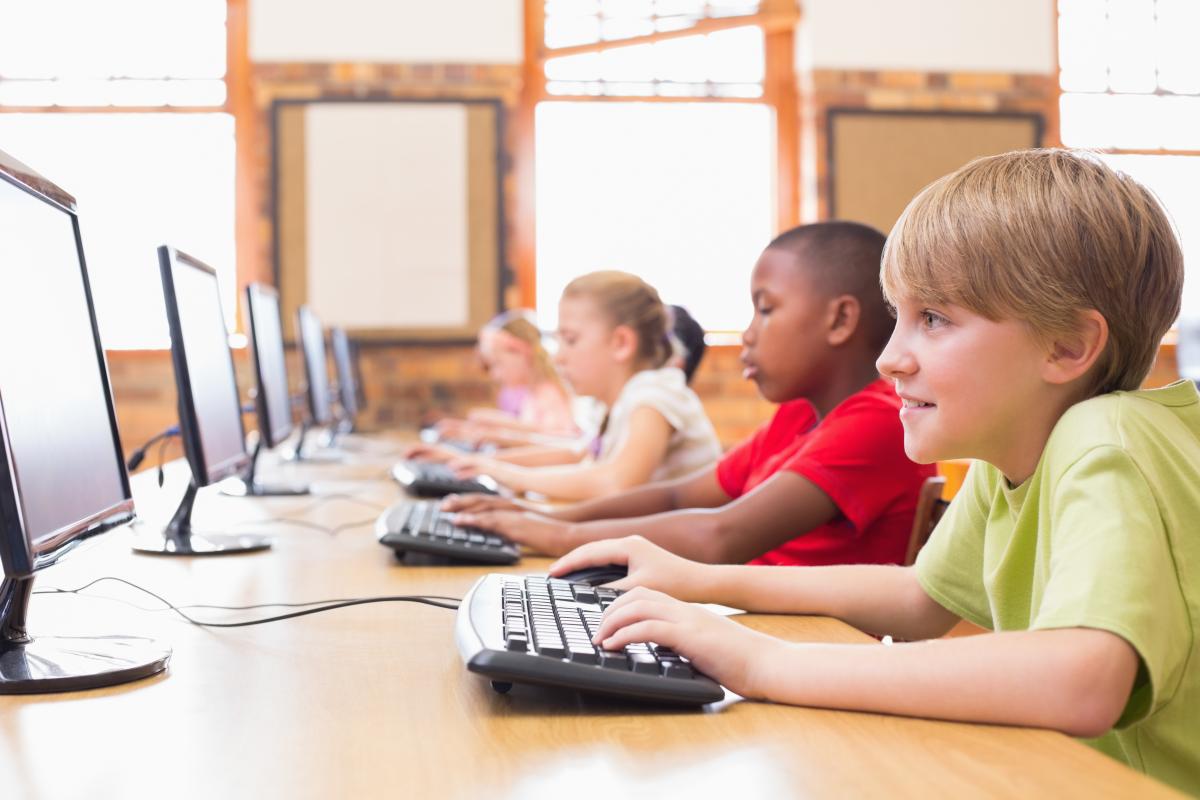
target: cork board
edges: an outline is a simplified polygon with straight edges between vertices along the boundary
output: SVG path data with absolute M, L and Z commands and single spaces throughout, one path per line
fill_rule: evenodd
M 828 112 L 828 168 L 830 217 L 868 223 L 887 233 L 912 197 L 931 182 L 977 157 L 1042 145 L 1043 119 L 1038 114 L 1008 114 L 933 112 L 892 112 L 835 109 Z
M 383 342 L 469 341 L 501 307 L 503 261 L 500 135 L 501 109 L 497 100 L 437 101 L 320 99 L 278 101 L 273 108 L 273 208 L 276 277 L 286 334 L 292 340 L 296 307 L 310 304 L 326 326 L 342 326 L 357 340 Z

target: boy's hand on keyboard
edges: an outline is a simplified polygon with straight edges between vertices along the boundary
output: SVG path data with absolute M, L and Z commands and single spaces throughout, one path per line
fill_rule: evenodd
M 605 612 L 593 643 L 607 650 L 616 650 L 633 643 L 650 642 L 668 647 L 689 660 L 695 668 L 737 694 L 750 698 L 759 696 L 755 684 L 755 669 L 769 664 L 781 642 L 724 617 L 656 591 L 644 588 L 636 588 L 619 597 Z
M 550 576 L 558 576 L 587 567 L 615 564 L 627 566 L 628 573 L 626 577 L 611 584 L 614 589 L 627 590 L 639 586 L 651 588 L 688 601 L 706 601 L 703 576 L 710 567 L 678 556 L 639 536 L 630 536 L 625 538 L 596 541 L 580 546 L 550 566 Z
M 473 514 L 482 512 L 506 510 L 535 510 L 533 505 L 517 499 L 481 493 L 471 493 L 467 494 L 451 494 L 443 498 L 441 504 L 441 510 L 446 513 L 468 513 Z
M 529 512 L 509 510 L 498 510 L 456 514 L 453 521 L 461 527 L 478 528 L 496 533 L 545 555 L 562 555 L 567 549 L 565 535 L 569 524 Z

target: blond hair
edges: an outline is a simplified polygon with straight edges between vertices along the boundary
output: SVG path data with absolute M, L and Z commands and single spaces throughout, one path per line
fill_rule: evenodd
M 529 350 L 535 385 L 549 383 L 565 394 L 566 389 L 549 353 L 545 347 L 541 330 L 537 325 L 531 312 L 524 309 L 514 309 L 501 313 L 485 324 L 480 333 L 481 338 L 488 331 L 503 331 L 528 346 Z
M 586 296 L 592 298 L 615 326 L 626 326 L 633 330 L 639 341 L 635 359 L 640 366 L 655 368 L 663 365 L 674 355 L 670 337 L 671 325 L 667 310 L 654 287 L 633 274 L 612 270 L 588 273 L 573 280 L 563 289 L 562 297 Z
M 1160 340 L 1179 315 L 1183 280 L 1183 256 L 1170 221 L 1151 192 L 1128 176 L 1115 171 L 1090 154 L 1063 150 L 1025 150 L 977 159 L 927 187 L 909 203 L 887 239 L 880 278 L 889 302 L 902 295 L 933 304 L 955 304 L 991 320 L 1014 319 L 1024 322 L 1042 342 L 1077 331 L 1080 312 L 1093 308 L 1102 314 L 1109 327 L 1108 343 L 1092 369 L 1088 395 L 1138 388 L 1153 364 Z

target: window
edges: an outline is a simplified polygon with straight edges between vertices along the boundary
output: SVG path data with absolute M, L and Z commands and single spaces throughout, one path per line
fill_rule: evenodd
M 234 127 L 225 81 L 227 62 L 226 0 L 189 0 L 167 3 L 156 0 L 38 0 L 0 0 L 0 147 L 76 196 L 103 344 L 110 349 L 162 348 L 169 344 L 154 248 L 170 243 L 213 265 L 220 275 L 230 329 L 237 318 L 234 231 L 235 162 Z
M 1189 272 L 1185 283 L 1183 315 L 1200 318 L 1200 258 L 1200 205 L 1194 189 L 1200 182 L 1200 49 L 1195 47 L 1194 34 L 1200 27 L 1200 4 L 1193 0 L 1059 0 L 1060 109 L 1062 141 L 1067 146 L 1100 148 L 1106 161 L 1143 182 L 1157 194 L 1179 230 Z
M 537 77 L 542 81 L 534 116 L 537 285 L 536 302 L 542 327 L 556 326 L 557 300 L 564 285 L 577 275 L 599 269 L 620 269 L 639 274 L 658 289 L 665 302 L 685 305 L 709 331 L 739 331 L 751 317 L 747 279 L 757 256 L 784 217 L 790 225 L 794 210 L 779 209 L 780 183 L 793 193 L 796 177 L 779 163 L 796 149 L 793 119 L 780 127 L 780 114 L 794 115 L 779 84 L 795 89 L 790 60 L 796 3 L 747 0 L 550 0 L 544 4 L 544 34 Z M 785 48 L 787 59 L 768 58 Z M 766 65 L 776 64 L 774 80 Z

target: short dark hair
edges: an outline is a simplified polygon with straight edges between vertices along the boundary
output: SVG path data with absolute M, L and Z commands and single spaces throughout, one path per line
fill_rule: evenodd
M 682 347 L 684 360 L 683 369 L 686 380 L 689 384 L 702 359 L 706 349 L 705 334 L 703 327 L 692 317 L 685 307 L 678 305 L 671 305 L 669 309 L 673 320 L 673 335 Z
M 861 223 L 837 220 L 797 226 L 778 235 L 766 248 L 790 252 L 816 279 L 816 283 L 830 296 L 849 294 L 857 298 L 861 308 L 860 322 L 871 346 L 881 353 L 894 327 L 894 319 L 883 295 L 880 283 L 880 268 L 886 236 L 875 228 Z

